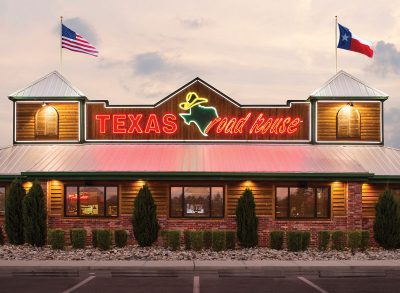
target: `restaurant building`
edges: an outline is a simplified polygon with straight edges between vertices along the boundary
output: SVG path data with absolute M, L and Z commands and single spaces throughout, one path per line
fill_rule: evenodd
M 46 194 L 49 228 L 84 228 L 89 231 L 94 228 L 125 228 L 131 231 L 131 218 L 134 199 L 141 187 L 147 182 L 157 205 L 157 214 L 162 229 L 235 229 L 235 211 L 238 200 L 246 187 L 251 188 L 254 194 L 259 224 L 260 245 L 267 245 L 269 230 L 310 230 L 315 244 L 317 230 L 339 230 L 372 229 L 374 206 L 381 192 L 388 187 L 395 189 L 400 188 L 400 150 L 384 146 L 383 106 L 389 95 L 367 85 L 344 71 L 339 72 L 304 100 L 291 100 L 281 105 L 242 105 L 198 77 L 153 105 L 112 105 L 106 100 L 91 100 L 56 71 L 9 96 L 14 111 L 13 126 L 13 145 L 0 150 L 0 209 L 4 215 L 4 198 L 11 181 L 16 177 L 21 177 L 27 191 L 35 178 L 40 180 Z

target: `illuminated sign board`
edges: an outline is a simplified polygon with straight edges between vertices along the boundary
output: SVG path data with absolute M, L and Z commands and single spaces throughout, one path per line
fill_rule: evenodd
M 107 101 L 86 101 L 85 112 L 86 125 L 85 140 L 90 141 L 239 141 L 306 142 L 310 141 L 310 103 L 305 101 L 293 101 L 281 106 L 243 106 L 218 91 L 199 79 L 196 79 L 176 92 L 152 106 L 110 106 Z

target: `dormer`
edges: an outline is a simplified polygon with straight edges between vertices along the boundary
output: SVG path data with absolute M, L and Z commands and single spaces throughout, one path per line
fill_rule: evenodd
M 57 71 L 54 71 L 28 86 L 11 94 L 9 98 L 14 104 L 14 118 L 13 122 L 14 130 L 14 144 L 21 143 L 48 143 L 53 142 L 76 143 L 82 141 L 83 135 L 80 130 L 81 128 L 81 118 L 80 114 L 83 108 L 83 103 L 87 97 L 82 92 L 73 86 Z
M 383 102 L 388 98 L 387 94 L 368 85 L 351 75 L 343 71 L 340 71 L 329 80 L 320 88 L 314 91 L 309 98 L 313 105 L 313 130 L 314 135 L 313 140 L 314 143 L 329 144 L 383 144 Z

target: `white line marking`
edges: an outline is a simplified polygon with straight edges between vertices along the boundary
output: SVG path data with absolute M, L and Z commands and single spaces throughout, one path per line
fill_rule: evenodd
M 193 285 L 193 293 L 200 293 L 200 280 L 199 276 L 194 276 Z
M 87 283 L 96 277 L 97 276 L 89 276 L 89 277 L 80 282 L 74 286 L 62 292 L 63 293 L 69 293 L 74 291 L 80 287 Z
M 328 292 L 317 285 L 304 277 L 299 277 L 297 278 L 304 282 L 318 291 L 322 293 L 328 293 Z

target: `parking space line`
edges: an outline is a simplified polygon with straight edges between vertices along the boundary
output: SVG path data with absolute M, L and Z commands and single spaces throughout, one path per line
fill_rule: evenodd
M 63 293 L 69 293 L 74 291 L 85 284 L 89 282 L 97 276 L 90 276 L 88 277 L 82 281 L 70 288 L 62 292 Z
M 299 279 L 305 283 L 312 287 L 318 291 L 322 293 L 328 293 L 328 292 L 317 285 L 304 277 L 298 277 L 298 279 Z
M 200 293 L 200 280 L 199 276 L 194 276 L 193 283 L 193 293 Z

